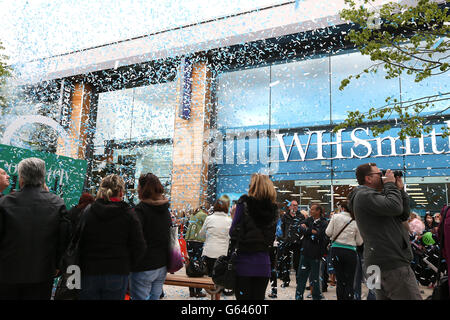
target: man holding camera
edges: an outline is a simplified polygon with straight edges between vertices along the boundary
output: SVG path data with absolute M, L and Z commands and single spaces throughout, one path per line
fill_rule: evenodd
M 395 171 L 387 170 L 383 172 L 373 163 L 366 163 L 356 168 L 356 176 L 359 186 L 352 191 L 349 196 L 349 209 L 354 213 L 358 227 L 364 241 L 364 249 L 365 269 L 381 271 L 379 275 L 369 274 L 368 285 L 373 285 L 376 290 L 377 300 L 422 300 L 413 270 L 411 269 L 410 264 L 413 258 L 408 232 L 404 225 L 410 215 L 409 199 L 404 189 L 401 171 Z M 371 278 L 380 279 L 374 282 L 370 282 Z

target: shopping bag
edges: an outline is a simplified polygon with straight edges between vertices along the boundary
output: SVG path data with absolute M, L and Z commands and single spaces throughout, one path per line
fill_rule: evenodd
M 174 273 L 180 270 L 183 266 L 183 258 L 181 252 L 180 245 L 178 239 L 178 227 L 175 226 L 170 228 L 170 238 L 169 247 L 168 260 L 167 271 L 170 273 Z
M 185 264 L 188 262 L 188 258 L 187 247 L 186 240 L 181 236 L 178 240 L 182 257 Z

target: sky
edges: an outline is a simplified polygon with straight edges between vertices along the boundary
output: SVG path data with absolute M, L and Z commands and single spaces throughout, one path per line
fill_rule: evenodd
M 9 56 L 9 63 L 25 62 L 87 48 L 144 35 L 155 32 L 228 15 L 288 2 L 293 2 L 293 0 L 208 0 L 193 0 L 189 1 L 175 0 L 59 0 L 0 0 L 0 38 L 5 48 L 4 53 Z

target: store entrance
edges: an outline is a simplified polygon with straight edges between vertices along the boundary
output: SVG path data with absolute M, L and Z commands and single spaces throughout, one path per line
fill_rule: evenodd
M 315 203 L 320 204 L 324 209 L 327 216 L 330 212 L 338 210 L 340 202 L 345 201 L 348 195 L 357 185 L 355 179 L 343 179 L 341 180 L 334 180 L 332 184 L 330 180 L 288 180 L 274 181 L 274 185 L 277 191 L 277 201 L 281 204 L 282 210 L 286 211 L 291 201 L 295 200 L 298 202 L 300 210 L 308 210 L 311 205 Z M 450 180 L 450 177 L 427 177 L 423 178 L 408 178 L 406 182 L 406 190 L 410 199 L 410 207 L 411 211 L 423 216 L 428 212 L 433 214 L 440 212 L 443 206 L 449 203 L 450 195 L 450 183 L 445 182 Z
M 356 185 L 337 185 L 325 184 L 319 180 L 315 183 L 299 183 L 298 181 L 290 180 L 285 180 L 283 181 L 275 181 L 274 184 L 277 191 L 277 201 L 282 204 L 283 210 L 286 210 L 292 200 L 296 200 L 299 205 L 299 209 L 308 211 L 310 206 L 313 204 L 319 204 L 324 208 L 326 215 L 338 208 L 339 203 L 346 200 L 348 195 Z

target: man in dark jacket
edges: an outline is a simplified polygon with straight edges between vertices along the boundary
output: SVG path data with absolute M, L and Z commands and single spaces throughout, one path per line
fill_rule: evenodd
M 422 300 L 414 273 L 410 266 L 413 257 L 407 229 L 405 224 L 410 214 L 408 196 L 404 190 L 404 186 L 401 176 L 395 177 L 391 170 L 387 170 L 384 178 L 379 168 L 373 163 L 368 163 L 359 166 L 356 170 L 356 176 L 359 186 L 353 190 L 349 197 L 349 209 L 354 213 L 359 230 L 364 241 L 364 251 L 365 269 L 371 266 L 370 270 L 379 270 L 381 281 L 376 281 L 372 289 L 376 289 L 377 300 L 395 299 L 408 300 Z M 376 278 L 372 273 L 370 278 Z
M 324 210 L 319 204 L 313 204 L 310 208 L 310 217 L 307 218 L 302 226 L 303 237 L 299 267 L 297 274 L 296 300 L 303 300 L 303 296 L 308 278 L 310 279 L 310 284 L 313 288 L 312 295 L 313 300 L 321 300 L 320 281 L 320 261 L 325 252 L 325 231 L 327 227 L 327 221 L 323 216 Z
M 281 221 L 282 236 L 279 243 L 280 257 L 280 272 L 282 283 L 281 287 L 288 287 L 290 282 L 290 274 L 291 260 L 295 271 L 297 273 L 299 262 L 302 236 L 301 231 L 301 225 L 305 219 L 298 209 L 298 202 L 294 199 L 289 206 L 289 211 L 281 217 Z
M 68 232 L 63 217 L 67 211 L 63 200 L 57 196 L 45 190 L 45 162 L 36 158 L 29 158 L 21 161 L 18 166 L 20 191 L 5 196 L 0 199 L 0 300 L 5 299 L 21 300 L 50 299 L 52 290 L 53 278 L 56 274 L 57 264 L 67 242 Z

